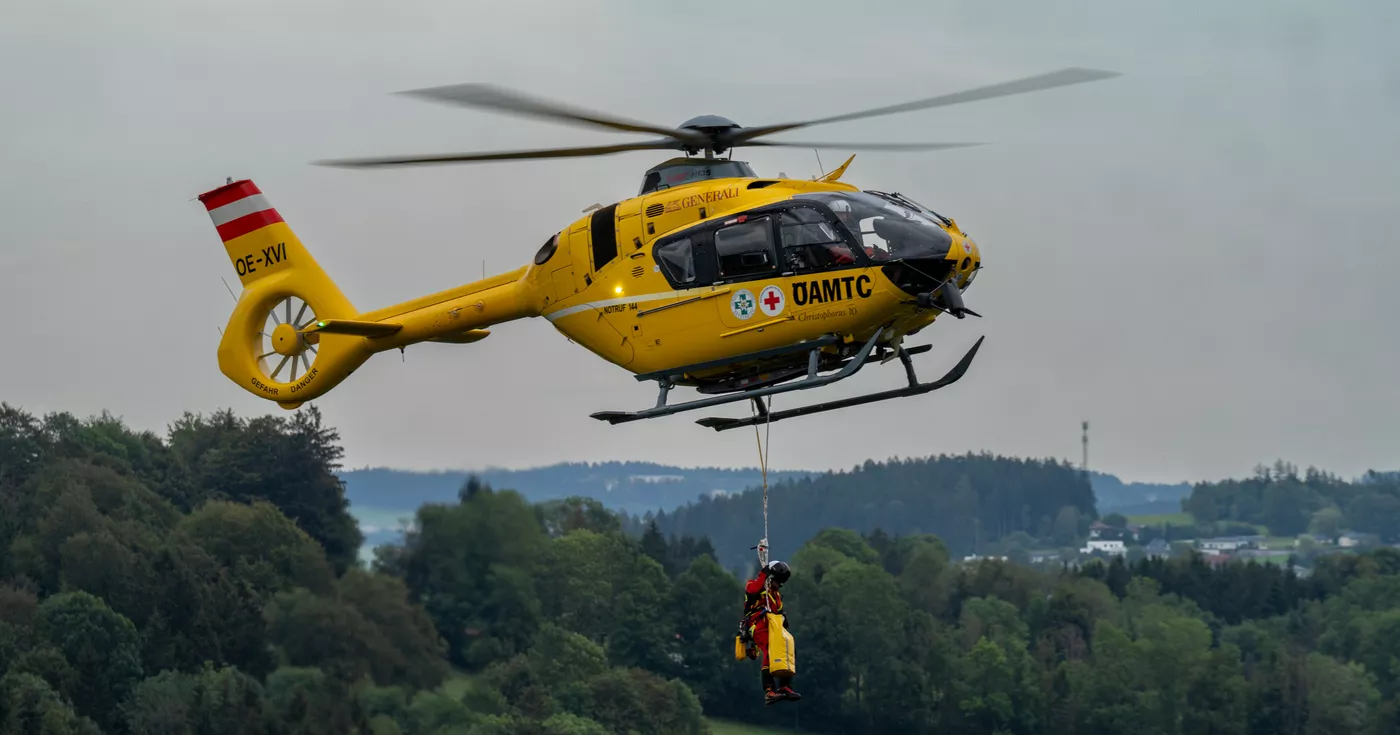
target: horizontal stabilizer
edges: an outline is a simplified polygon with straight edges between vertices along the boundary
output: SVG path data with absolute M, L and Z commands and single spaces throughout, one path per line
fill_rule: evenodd
M 398 332 L 403 328 L 403 324 L 341 319 L 328 319 L 317 322 L 302 332 L 306 334 L 314 333 L 341 334 L 369 337 L 383 337 L 392 335 Z
M 441 336 L 428 340 L 434 342 L 456 344 L 467 344 L 476 342 L 488 337 L 491 331 L 483 329 L 473 329 L 460 332 Z

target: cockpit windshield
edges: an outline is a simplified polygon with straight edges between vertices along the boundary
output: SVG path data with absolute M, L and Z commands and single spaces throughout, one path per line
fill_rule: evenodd
M 874 190 L 867 190 L 865 192 L 893 202 L 898 205 L 903 205 L 919 211 L 939 221 L 946 227 L 952 224 L 951 220 L 928 207 L 900 193 L 890 193 Z
M 793 199 L 811 199 L 826 205 L 862 244 L 868 256 L 877 262 L 897 259 L 944 258 L 951 247 L 951 237 L 935 215 L 865 192 L 814 192 L 795 195 Z

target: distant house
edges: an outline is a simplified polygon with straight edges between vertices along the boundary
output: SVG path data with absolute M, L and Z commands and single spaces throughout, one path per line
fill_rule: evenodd
M 1323 534 L 1300 534 L 1295 540 L 1294 546 L 1301 546 L 1302 540 L 1306 538 L 1318 545 L 1330 545 L 1334 542 L 1332 538 Z
M 1118 539 L 1090 539 L 1087 543 L 1086 547 L 1080 550 L 1082 554 L 1092 554 L 1095 552 L 1100 552 L 1113 555 L 1122 555 L 1127 551 L 1123 541 Z
M 1147 527 L 1141 524 L 1130 524 L 1127 528 L 1128 532 L 1134 540 L 1140 540 L 1142 531 Z
M 984 556 L 976 554 L 965 555 L 962 560 L 967 563 L 985 561 L 1008 561 L 1009 557 L 1002 555 L 994 555 Z
M 1170 558 L 1172 551 L 1169 543 L 1161 538 L 1157 538 L 1147 544 L 1144 550 L 1146 554 L 1149 558 Z
M 1263 537 L 1259 536 L 1229 536 L 1197 540 L 1197 548 L 1215 554 L 1234 551 L 1246 548 L 1256 548 Z
M 1055 562 L 1060 560 L 1060 555 L 1058 551 L 1046 550 L 1048 551 L 1032 551 L 1028 553 L 1031 563 L 1036 564 L 1051 562 Z
M 1342 547 L 1348 548 L 1379 543 L 1379 538 L 1376 534 L 1349 532 L 1341 535 L 1338 539 L 1338 545 Z
M 1100 521 L 1096 521 L 1089 527 L 1089 539 L 1096 539 L 1104 538 L 1106 536 L 1117 538 L 1118 530 Z
M 1221 566 L 1230 561 L 1233 557 L 1233 555 L 1229 553 L 1213 553 L 1205 557 L 1206 563 L 1212 566 Z

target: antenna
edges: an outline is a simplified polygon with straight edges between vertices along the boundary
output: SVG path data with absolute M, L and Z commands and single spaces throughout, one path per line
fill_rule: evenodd
M 1082 443 L 1083 451 L 1082 470 L 1087 476 L 1088 470 L 1088 445 L 1089 441 L 1088 437 L 1089 421 L 1082 421 Z
M 233 293 L 231 288 L 228 284 L 226 280 L 221 275 L 220 279 L 222 283 L 223 283 L 233 299 L 236 307 L 238 301 L 237 296 Z M 222 339 L 222 329 L 216 326 L 216 330 L 217 328 Z
M 819 150 L 814 148 L 814 153 L 817 159 L 819 167 L 819 176 L 825 176 L 825 172 L 824 167 L 820 160 Z

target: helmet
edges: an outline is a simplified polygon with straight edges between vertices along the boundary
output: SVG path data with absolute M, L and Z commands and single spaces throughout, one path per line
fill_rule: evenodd
M 787 582 L 791 575 L 791 571 L 789 567 L 785 562 L 779 561 L 773 561 L 768 566 L 768 572 L 777 584 L 783 584 Z
M 834 199 L 828 203 L 830 208 L 841 222 L 854 232 L 859 233 L 859 228 L 858 221 L 853 208 L 850 203 L 842 199 Z

